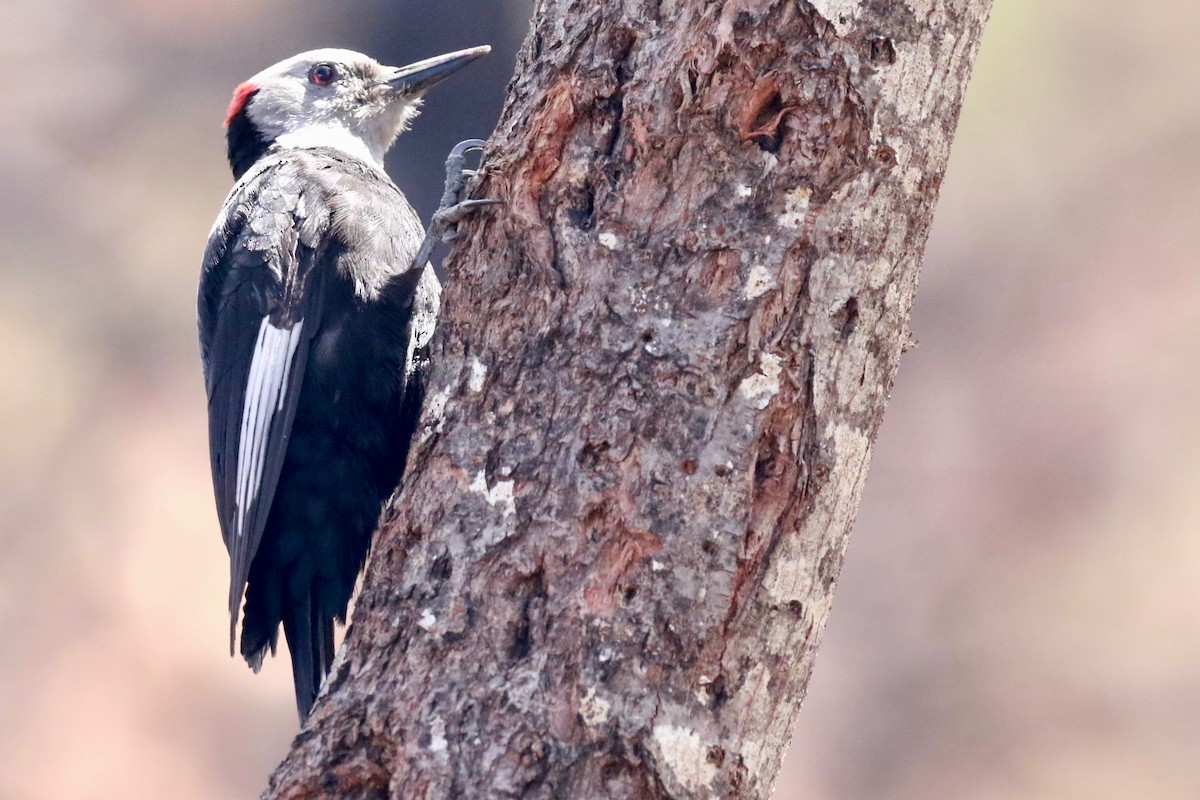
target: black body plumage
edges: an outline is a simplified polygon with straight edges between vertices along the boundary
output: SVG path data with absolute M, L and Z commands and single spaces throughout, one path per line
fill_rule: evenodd
M 439 286 L 430 268 L 411 266 L 424 233 L 418 217 L 381 169 L 332 148 L 279 149 L 267 146 L 244 121 L 235 119 L 230 124 L 230 159 L 239 180 L 227 199 L 204 255 L 199 296 L 199 328 L 209 408 L 211 462 L 219 518 L 231 561 L 231 647 L 244 597 L 240 653 L 257 669 L 268 647 L 273 653 L 281 623 L 289 644 L 300 718 L 306 717 L 333 659 L 333 622 L 343 619 L 383 503 L 399 483 L 421 403 L 425 343 L 436 319 Z

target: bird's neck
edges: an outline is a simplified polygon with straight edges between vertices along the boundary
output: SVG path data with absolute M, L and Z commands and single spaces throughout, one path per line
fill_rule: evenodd
M 383 168 L 383 154 L 370 147 L 364 139 L 342 126 L 336 124 L 305 125 L 297 129 L 280 134 L 274 141 L 275 146 L 282 149 L 296 149 L 329 148 L 342 152 L 354 158 L 381 169 Z
M 272 149 L 296 149 L 331 148 L 344 153 L 358 160 L 382 170 L 384 153 L 378 148 L 371 147 L 366 141 L 343 126 L 335 124 L 315 124 L 303 126 L 282 132 L 272 137 L 267 135 L 243 112 L 230 117 L 227 129 L 228 158 L 235 180 L 239 180 L 255 163 Z

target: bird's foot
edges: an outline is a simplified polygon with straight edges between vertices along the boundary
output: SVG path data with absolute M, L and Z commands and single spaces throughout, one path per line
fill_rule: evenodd
M 470 180 L 477 176 L 479 170 L 466 168 L 467 154 L 474 152 L 482 152 L 485 142 L 478 139 L 470 139 L 461 142 L 453 148 L 446 162 L 446 174 L 445 189 L 439 207 L 435 212 L 415 261 L 415 266 L 424 266 L 432 252 L 434 246 L 439 242 L 453 242 L 459 235 L 457 224 L 471 213 L 479 208 L 502 203 L 499 199 L 468 199 Z

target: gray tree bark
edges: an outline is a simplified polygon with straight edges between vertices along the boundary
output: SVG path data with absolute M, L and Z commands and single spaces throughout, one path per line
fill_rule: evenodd
M 467 241 L 452 254 L 424 419 L 404 492 L 379 532 L 347 644 L 307 725 L 271 781 L 270 798 L 763 798 L 769 794 L 805 691 L 897 363 L 909 339 L 907 323 L 927 232 L 990 0 L 540 0 L 489 155 L 484 192 L 507 203 L 469 223 Z

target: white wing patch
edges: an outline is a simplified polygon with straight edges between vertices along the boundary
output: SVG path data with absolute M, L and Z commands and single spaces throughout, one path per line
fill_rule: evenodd
M 290 330 L 277 328 L 270 324 L 269 318 L 264 318 L 261 323 L 248 374 L 239 439 L 236 491 L 237 524 L 236 537 L 243 541 L 251 509 L 260 489 L 271 427 L 275 415 L 283 409 L 294 355 L 301 338 L 302 321 L 296 323 Z
M 432 269 L 426 266 L 417 284 L 410 325 L 408 348 L 405 365 L 405 376 L 406 380 L 411 376 L 414 369 L 414 357 L 417 350 L 426 346 L 432 338 L 435 331 L 440 307 L 440 285 Z

